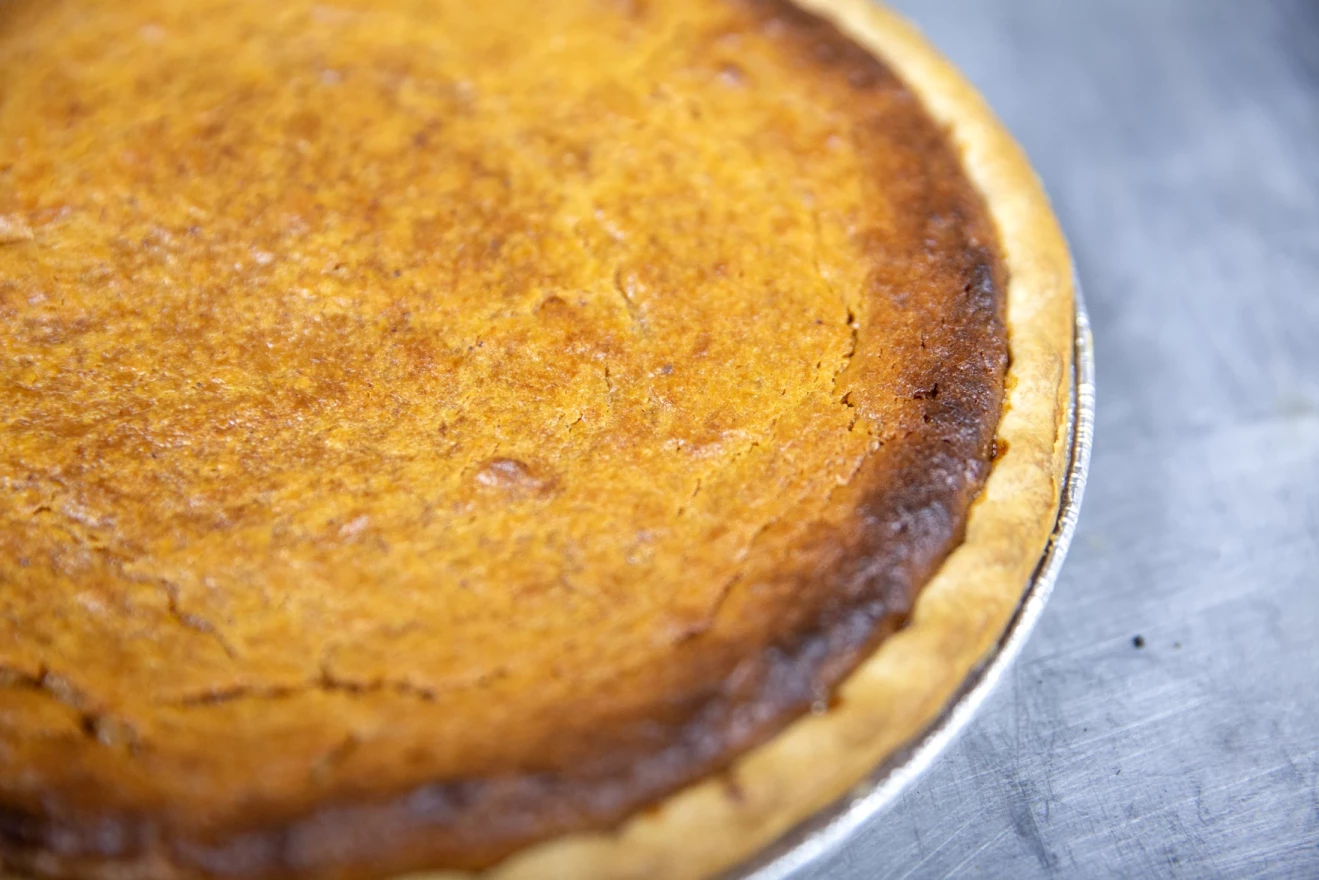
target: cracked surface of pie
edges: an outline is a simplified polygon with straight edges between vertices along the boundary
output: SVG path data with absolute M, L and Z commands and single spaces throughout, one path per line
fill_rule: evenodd
M 892 73 L 831 28 L 783 3 L 393 0 L 261 3 L 254 0 L 9 0 L 0 4 L 0 676 L 0 858 L 32 871 L 103 875 L 129 863 L 155 876 L 384 873 L 423 866 L 481 867 L 538 838 L 608 825 L 722 765 L 812 706 L 904 616 L 915 593 L 955 542 L 991 457 L 1007 362 L 1001 291 L 1006 280 L 990 220 L 940 129 Z

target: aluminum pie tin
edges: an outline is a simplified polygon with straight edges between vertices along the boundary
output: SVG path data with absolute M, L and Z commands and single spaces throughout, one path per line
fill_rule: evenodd
M 943 750 L 964 730 L 1020 652 L 1041 615 L 1057 579 L 1074 533 L 1087 479 L 1093 436 L 1095 392 L 1093 342 L 1089 320 L 1079 284 L 1074 285 L 1076 306 L 1072 387 L 1067 417 L 1070 453 L 1055 528 L 1017 609 L 1000 640 L 927 729 L 891 757 L 835 804 L 795 827 L 754 858 L 722 876 L 727 880 L 807 880 L 813 866 L 846 847 L 875 817 L 886 810 L 909 784 L 934 763 Z

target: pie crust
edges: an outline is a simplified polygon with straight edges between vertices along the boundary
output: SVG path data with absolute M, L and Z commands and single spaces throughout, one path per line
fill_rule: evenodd
M 969 513 L 964 538 L 920 592 L 909 618 L 845 679 L 832 702 L 741 755 L 728 769 L 678 791 L 609 830 L 568 833 L 519 850 L 480 875 L 503 878 L 670 878 L 707 876 L 745 859 L 798 822 L 832 802 L 931 722 L 1001 636 L 1054 528 L 1067 449 L 1065 420 L 1070 384 L 1074 309 L 1069 255 L 1048 203 L 1024 156 L 974 92 L 908 24 L 865 0 L 799 0 L 799 5 L 830 20 L 857 43 L 882 58 L 920 99 L 960 152 L 963 170 L 983 199 L 997 232 L 999 253 L 1007 273 L 1005 321 L 1010 359 L 992 469 Z M 177 870 L 149 848 L 144 861 L 102 866 L 55 860 L 41 869 L 66 874 L 96 868 L 101 876 L 178 876 Z M 525 494 L 551 492 L 553 483 L 515 461 L 491 459 L 487 482 Z M 454 871 L 422 875 L 437 878 L 472 876 Z M 28 230 L 4 227 L 0 234 L 22 237 Z M 115 739 L 114 731 L 97 730 L 98 737 Z

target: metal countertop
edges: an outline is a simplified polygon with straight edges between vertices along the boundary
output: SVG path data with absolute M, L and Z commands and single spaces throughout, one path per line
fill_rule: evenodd
M 1050 604 L 1023 654 L 977 719 L 931 769 L 842 852 L 803 875 L 803 880 L 961 877 L 1319 877 L 1319 0 L 890 0 L 918 23 L 979 87 L 1032 156 L 1069 234 L 1095 329 L 1098 403 L 1093 465 L 1078 533 Z

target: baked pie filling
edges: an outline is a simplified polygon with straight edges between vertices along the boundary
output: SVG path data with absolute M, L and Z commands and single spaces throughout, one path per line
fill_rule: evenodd
M 537 839 L 610 826 L 727 764 L 807 711 L 827 709 L 836 683 L 904 621 L 916 594 L 957 542 L 993 455 L 1008 363 L 1003 294 L 1007 278 L 992 220 L 945 133 L 900 78 L 832 26 L 781 1 L 720 0 L 285 0 L 10 0 L 0 5 L 0 818 L 0 863 L 48 874 L 161 876 L 375 876 L 424 867 L 484 868 Z

